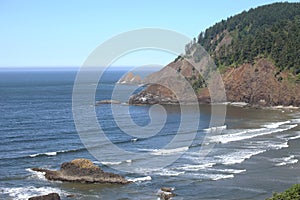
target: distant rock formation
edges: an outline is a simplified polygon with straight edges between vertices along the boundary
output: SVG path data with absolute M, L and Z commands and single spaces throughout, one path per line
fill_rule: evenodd
M 127 180 L 123 177 L 119 175 L 102 171 L 100 167 L 93 164 L 90 160 L 81 158 L 80 159 L 76 159 L 71 161 L 72 162 L 66 162 L 61 165 L 61 169 L 57 171 L 49 170 L 48 169 L 32 168 L 33 171 L 43 172 L 45 173 L 45 177 L 49 180 L 60 181 L 75 182 L 86 183 L 99 183 L 122 184 L 127 184 L 131 182 Z
M 143 82 L 142 78 L 138 75 L 135 75 L 131 72 L 129 72 L 121 78 L 117 83 L 119 84 L 123 84 L 134 85 L 142 84 Z
M 61 200 L 60 196 L 58 195 L 60 194 L 54 193 L 50 193 L 50 194 L 38 196 L 32 197 L 31 197 L 27 200 Z
M 100 100 L 102 101 L 97 101 L 95 105 L 97 106 L 103 104 L 121 104 L 121 102 L 116 100 Z

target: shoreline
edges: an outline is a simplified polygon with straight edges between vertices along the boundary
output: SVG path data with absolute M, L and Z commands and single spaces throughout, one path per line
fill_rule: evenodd
M 226 105 L 243 108 L 251 108 L 262 109 L 281 110 L 286 110 L 293 111 L 300 110 L 300 107 L 291 105 L 287 106 L 283 105 L 270 106 L 266 106 L 255 104 L 251 104 L 244 102 L 232 102 L 214 103 L 207 103 L 199 102 L 198 105 Z M 180 103 L 166 103 L 168 102 L 160 103 L 130 103 L 128 102 L 124 104 L 127 105 L 140 106 L 155 105 L 155 104 L 162 105 L 169 105 L 180 106 Z M 182 106 L 183 105 L 196 105 L 198 104 L 187 102 L 183 102 Z

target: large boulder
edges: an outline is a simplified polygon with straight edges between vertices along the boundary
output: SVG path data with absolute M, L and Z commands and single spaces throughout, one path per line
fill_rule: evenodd
M 120 175 L 106 172 L 103 172 L 100 167 L 93 164 L 90 160 L 81 158 L 80 159 L 76 159 L 69 162 L 66 162 L 61 165 L 61 169 L 56 171 L 45 169 L 36 168 L 32 168 L 32 170 L 45 173 L 45 177 L 49 180 L 60 181 L 77 182 L 86 183 L 108 183 L 125 184 L 130 183 L 130 182 Z
M 60 194 L 54 193 L 50 193 L 50 194 L 38 196 L 32 197 L 31 197 L 27 200 L 59 200 L 61 199 L 59 195 Z

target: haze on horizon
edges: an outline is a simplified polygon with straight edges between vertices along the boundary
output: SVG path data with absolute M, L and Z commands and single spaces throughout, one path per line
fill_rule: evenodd
M 0 3 L 0 25 L 2 29 L 0 40 L 0 68 L 19 67 L 77 67 L 82 65 L 92 51 L 99 45 L 113 36 L 131 30 L 143 28 L 157 28 L 173 30 L 192 38 L 197 37 L 200 32 L 220 21 L 243 11 L 255 7 L 281 1 L 267 0 L 239 1 L 203 1 L 189 0 L 184 2 L 180 1 L 139 1 L 135 0 L 129 1 L 73 1 L 69 0 L 65 1 L 40 1 L 36 0 L 18 1 L 2 0 Z M 174 59 L 176 55 L 161 51 L 155 50 L 148 50 L 144 51 L 139 51 L 123 56 L 112 65 L 119 66 L 136 66 L 153 64 L 162 66 L 167 64 Z M 299 2 L 296 0 L 292 0 L 291 2 Z

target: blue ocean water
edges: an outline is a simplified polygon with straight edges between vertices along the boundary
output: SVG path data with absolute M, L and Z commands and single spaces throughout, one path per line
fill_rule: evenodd
M 72 111 L 72 98 L 73 86 L 78 69 L 24 70 L 0 70 L 0 199 L 27 199 L 31 196 L 54 192 L 58 192 L 64 200 L 68 194 L 74 194 L 76 199 L 157 199 L 156 193 L 161 186 L 174 187 L 177 195 L 174 199 L 263 199 L 272 195 L 272 192 L 281 191 L 295 183 L 299 183 L 300 162 L 298 162 L 300 155 L 300 119 L 299 110 L 276 110 L 248 109 L 230 106 L 227 107 L 226 121 L 224 126 L 208 128 L 211 117 L 210 106 L 201 104 L 198 128 L 184 131 L 195 133 L 195 137 L 189 146 L 180 145 L 185 143 L 184 138 L 178 143 L 178 147 L 167 151 L 158 151 L 172 141 L 178 133 L 181 117 L 191 122 L 195 121 L 193 107 L 186 107 L 186 112 L 182 113 L 178 106 L 165 106 L 166 120 L 161 129 L 156 130 L 162 123 L 152 124 L 154 135 L 149 137 L 134 137 L 120 128 L 115 119 L 116 115 L 120 117 L 120 124 L 125 119 L 131 118 L 135 124 L 125 124 L 127 132 L 136 131 L 136 125 L 144 127 L 151 123 L 151 117 L 158 117 L 163 114 L 161 109 L 153 109 L 149 106 L 131 106 L 124 104 L 113 105 L 118 112 L 112 113 L 111 105 L 102 105 L 95 107 L 99 124 L 103 129 L 107 138 L 115 145 L 124 150 L 137 153 L 149 152 L 153 157 L 157 157 L 157 162 L 165 162 L 164 156 L 180 154 L 180 158 L 164 168 L 150 168 L 149 158 L 125 158 L 121 155 L 113 155 L 120 158 L 120 162 L 110 161 L 109 155 L 114 154 L 100 145 L 99 149 L 103 160 L 99 160 L 86 149 L 85 145 L 81 140 L 74 123 Z M 29 169 L 35 167 L 54 169 L 59 169 L 61 163 L 72 160 L 76 158 L 88 158 L 105 170 L 121 174 L 135 183 L 127 185 L 92 184 L 84 184 L 53 182 L 45 180 L 42 174 L 33 172 Z M 111 98 L 112 92 L 116 86 L 115 82 L 126 72 L 120 69 L 106 72 L 100 81 L 95 96 L 95 101 Z M 120 85 L 116 98 L 125 103 L 126 99 L 121 98 L 135 86 Z M 139 168 L 129 172 L 116 170 L 116 166 L 130 166 L 138 162 L 142 163 Z M 199 157 L 199 150 L 206 145 L 215 144 L 205 158 Z M 217 130 L 222 130 L 222 134 L 214 135 L 210 134 Z

